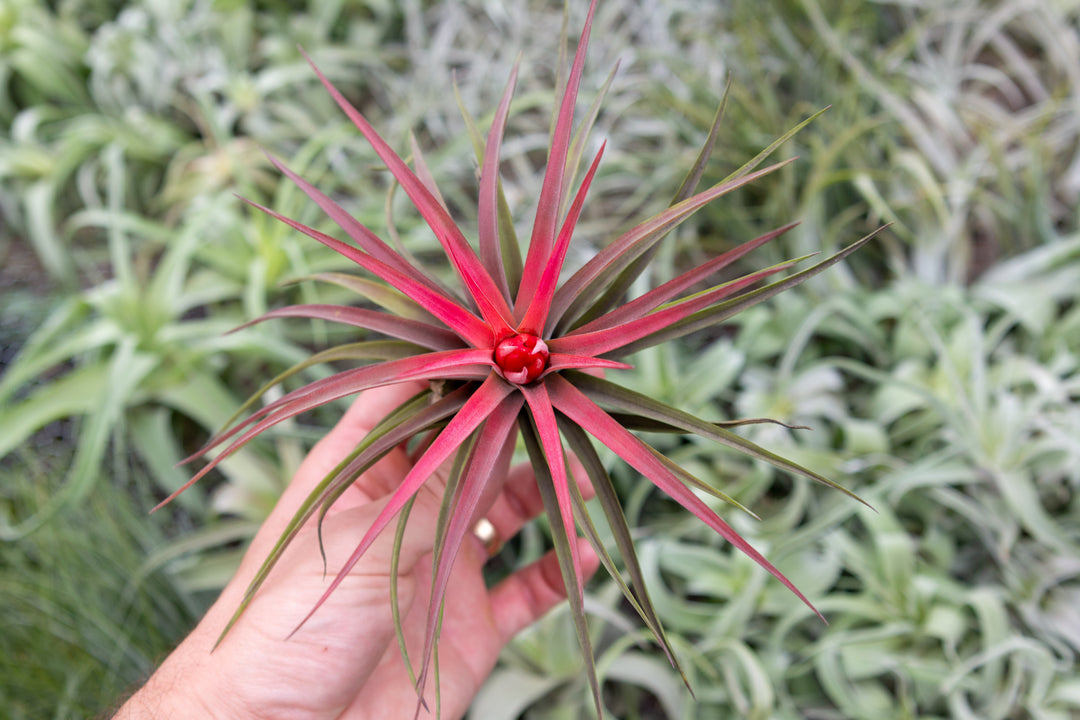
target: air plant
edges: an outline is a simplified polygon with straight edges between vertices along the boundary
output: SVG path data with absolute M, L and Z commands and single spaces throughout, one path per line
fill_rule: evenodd
M 704 205 L 791 162 L 755 169 L 771 151 L 813 118 L 799 125 L 727 179 L 703 191 L 694 192 L 709 157 L 721 111 L 705 145 L 669 207 L 617 237 L 560 284 L 569 245 L 605 148 L 601 146 L 574 194 L 570 193 L 592 116 L 575 137 L 573 121 L 596 0 L 592 0 L 553 122 L 548 158 L 527 252 L 523 260 L 499 180 L 500 147 L 517 75 L 515 65 L 485 141 L 466 112 L 480 161 L 477 252 L 453 220 L 415 146 L 412 170 L 312 63 L 318 78 L 378 154 L 443 247 L 462 289 L 453 291 L 385 243 L 331 199 L 272 157 L 273 164 L 312 199 L 352 240 L 352 245 L 256 204 L 251 204 L 356 263 L 367 275 L 323 274 L 318 278 L 349 287 L 380 308 L 307 304 L 275 309 L 253 322 L 289 316 L 342 322 L 392 339 L 365 340 L 322 351 L 268 383 L 238 414 L 250 409 L 265 390 L 314 363 L 359 360 L 359 365 L 293 390 L 215 436 L 199 454 L 225 444 L 225 448 L 185 485 L 185 489 L 258 434 L 298 414 L 376 386 L 425 379 L 430 387 L 392 411 L 304 501 L 252 582 L 232 622 L 240 616 L 300 528 L 314 518 L 316 523 L 359 475 L 399 444 L 417 440 L 417 461 L 323 595 L 325 601 L 382 531 L 396 519 L 403 524 L 415 494 L 438 467 L 452 461 L 435 547 L 431 602 L 417 687 L 421 697 L 439 632 L 439 613 L 454 560 L 501 452 L 520 435 L 534 468 L 598 712 L 600 697 L 583 607 L 583 571 L 573 533 L 582 532 L 675 667 L 679 666 L 645 588 L 628 526 L 611 481 L 592 443 L 601 443 L 783 583 L 812 609 L 810 602 L 779 570 L 728 525 L 695 491 L 741 505 L 662 455 L 632 431 L 641 430 L 686 433 L 716 441 L 785 470 L 838 488 L 833 482 L 749 441 L 730 430 L 740 422 L 709 422 L 614 383 L 605 376 L 630 367 L 620 359 L 634 352 L 714 325 L 836 264 L 868 240 L 869 236 L 811 267 L 751 290 L 753 286 L 800 261 L 785 262 L 726 282 L 698 289 L 721 269 L 789 229 L 791 224 L 760 236 L 626 302 L 627 289 L 646 268 L 660 240 Z M 599 539 L 565 456 L 568 449 L 577 455 L 591 482 L 626 568 L 628 583 Z

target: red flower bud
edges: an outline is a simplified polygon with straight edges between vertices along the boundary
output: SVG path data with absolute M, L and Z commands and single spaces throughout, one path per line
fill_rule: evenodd
M 526 384 L 538 378 L 547 366 L 549 355 L 547 344 L 536 335 L 519 334 L 505 338 L 494 349 L 494 360 L 504 379 L 517 384 Z

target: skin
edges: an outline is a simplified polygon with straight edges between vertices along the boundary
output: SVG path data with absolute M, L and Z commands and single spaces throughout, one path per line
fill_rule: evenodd
M 390 566 L 394 525 L 381 535 L 323 606 L 290 639 L 289 635 L 320 598 L 339 566 L 344 562 L 412 464 L 403 449 L 395 449 L 353 485 L 332 508 L 325 521 L 323 534 L 330 573 L 324 576 L 314 526 L 299 534 L 244 614 L 220 646 L 211 651 L 253 576 L 303 498 L 376 422 L 421 387 L 405 384 L 364 392 L 336 426 L 313 448 L 247 551 L 240 568 L 201 622 L 120 710 L 114 720 L 140 720 L 144 718 L 246 718 L 308 720 L 412 717 L 418 711 L 417 695 L 407 673 L 396 640 L 390 606 Z M 442 719 L 462 718 L 507 641 L 565 598 L 563 582 L 553 552 L 519 570 L 494 587 L 486 587 L 480 570 L 488 558 L 482 543 L 470 535 L 461 546 L 449 585 L 439 646 Z M 399 599 L 410 656 L 414 663 L 421 653 L 428 612 L 432 546 L 445 475 L 437 472 L 417 495 L 407 526 L 400 558 Z M 543 509 L 530 467 L 518 466 L 497 474 L 476 515 L 492 522 L 500 538 L 510 538 Z M 579 540 L 583 569 L 590 575 L 599 563 L 587 541 Z M 435 717 L 433 677 L 424 693 L 430 711 L 420 708 L 420 717 Z

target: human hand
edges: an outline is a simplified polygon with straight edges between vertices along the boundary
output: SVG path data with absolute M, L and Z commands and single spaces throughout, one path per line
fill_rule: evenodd
M 356 481 L 328 512 L 322 531 L 330 573 L 324 574 L 314 524 L 297 535 L 249 606 L 218 648 L 213 648 L 259 567 L 303 499 L 380 419 L 421 388 L 416 384 L 403 384 L 364 392 L 336 426 L 313 448 L 250 546 L 237 573 L 201 622 L 122 709 L 115 719 L 164 718 L 285 718 L 303 720 L 412 717 L 418 701 L 396 641 L 390 601 L 393 531 L 383 532 L 345 579 L 295 635 L 288 636 L 315 605 L 334 576 L 333 567 L 345 561 L 411 466 L 404 449 L 396 448 Z M 462 546 L 447 590 L 439 649 L 442 718 L 461 718 L 508 640 L 566 597 L 555 554 L 551 553 L 488 589 L 481 573 L 488 554 L 479 540 L 470 536 Z M 437 519 L 446 478 L 442 470 L 431 477 L 417 495 L 407 523 L 399 561 L 398 599 L 410 658 L 419 658 L 428 614 L 432 551 Z M 510 538 L 543 509 L 531 469 L 526 464 L 495 475 L 474 519 L 488 518 L 500 538 Z M 599 563 L 589 544 L 579 539 L 583 569 L 590 575 Z M 434 713 L 434 690 L 430 681 L 425 692 L 428 707 Z

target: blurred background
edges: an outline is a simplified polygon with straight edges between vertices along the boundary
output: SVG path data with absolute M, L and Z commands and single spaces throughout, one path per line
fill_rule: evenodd
M 776 153 L 800 161 L 707 208 L 669 238 L 652 269 L 650 283 L 793 219 L 802 224 L 749 259 L 755 267 L 814 251 L 833 251 L 887 222 L 890 229 L 846 264 L 739 317 L 723 332 L 639 354 L 620 382 L 709 418 L 769 416 L 813 430 L 753 426 L 748 437 L 844 484 L 876 506 L 874 514 L 843 496 L 693 438 L 651 437 L 660 448 L 761 515 L 761 522 L 725 509 L 729 521 L 795 581 L 830 620 L 824 626 L 782 586 L 626 468 L 612 462 L 657 609 L 697 694 L 694 701 L 608 579 L 590 584 L 588 607 L 607 708 L 616 718 L 1061 719 L 1080 718 L 1080 48 L 1080 0 L 600 0 L 579 113 L 611 82 L 591 143 L 609 142 L 570 260 L 578 263 L 629 223 L 663 209 L 697 154 L 729 77 L 732 88 L 706 182 L 721 179 L 794 125 L 826 105 L 831 108 Z M 316 323 L 277 323 L 224 334 L 269 308 L 297 301 L 343 302 L 341 291 L 295 279 L 344 265 L 330 252 L 243 205 L 238 194 L 327 230 L 317 208 L 269 166 L 264 149 L 280 157 L 380 233 L 422 256 L 438 247 L 298 54 L 300 44 L 403 155 L 412 132 L 467 234 L 475 218 L 475 159 L 454 94 L 481 123 L 488 122 L 516 56 L 523 66 L 504 151 L 503 179 L 520 228 L 527 228 L 544 158 L 564 7 L 554 0 L 0 0 L 0 384 L 0 715 L 13 718 L 82 718 L 105 713 L 183 636 L 214 596 L 310 443 L 337 415 L 331 407 L 252 444 L 169 507 L 151 516 L 146 511 L 190 476 L 173 465 L 218 429 L 261 384 L 343 331 Z M 510 646 L 471 712 L 482 720 L 590 718 L 592 703 L 569 616 L 557 610 Z M 504 551 L 498 562 L 506 570 L 544 551 L 542 521 Z M 587 3 L 574 0 L 568 26 L 576 37 Z

